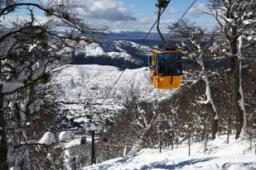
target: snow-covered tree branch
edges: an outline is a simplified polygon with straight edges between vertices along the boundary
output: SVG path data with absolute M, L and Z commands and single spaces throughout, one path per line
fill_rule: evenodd
M 232 81 L 232 92 L 233 96 L 232 98 L 233 108 L 233 112 L 237 113 L 236 128 L 237 132 L 236 133 L 236 138 L 239 138 L 241 132 L 244 136 L 246 133 L 247 115 L 245 106 L 245 102 L 244 98 L 242 77 L 241 77 L 243 57 L 243 52 L 242 48 L 247 46 L 243 42 L 244 37 L 251 37 L 248 39 L 253 40 L 253 34 L 251 30 L 255 29 L 254 25 L 256 21 L 256 5 L 254 1 L 236 0 L 211 0 L 209 4 L 209 8 L 217 18 L 222 18 L 220 26 L 225 37 L 228 43 L 228 51 L 226 52 L 226 56 L 230 57 L 231 61 L 232 73 L 233 80 Z

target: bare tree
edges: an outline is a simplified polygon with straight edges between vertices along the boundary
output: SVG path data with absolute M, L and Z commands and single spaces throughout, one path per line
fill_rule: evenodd
M 232 111 L 237 114 L 236 123 L 236 138 L 239 138 L 240 134 L 246 134 L 247 124 L 247 114 L 245 106 L 245 101 L 243 88 L 242 77 L 242 61 L 244 57 L 242 49 L 246 46 L 244 39 L 250 37 L 254 34 L 255 36 L 255 31 L 252 31 L 251 25 L 255 24 L 256 12 L 256 5 L 255 1 L 239 0 L 210 0 L 209 6 L 210 14 L 214 16 L 219 24 L 226 39 L 228 43 L 228 49 L 225 55 L 230 58 L 231 62 L 232 74 L 232 102 L 233 106 Z
M 4 23 L 0 23 L 0 46 L 1 50 L 0 61 L 0 76 L 1 80 L 0 85 L 0 162 L 0 169 L 7 170 L 9 165 L 8 164 L 7 156 L 9 143 L 7 143 L 9 135 L 6 128 L 7 128 L 6 120 L 9 116 L 14 114 L 11 107 L 14 106 L 10 103 L 19 103 L 16 108 L 25 112 L 25 106 L 29 103 L 27 96 L 30 92 L 30 87 L 41 82 L 46 83 L 50 80 L 50 70 L 60 64 L 59 60 L 63 57 L 67 59 L 70 55 L 71 47 L 75 45 L 78 41 L 84 40 L 88 42 L 92 40 L 87 35 L 89 28 L 84 25 L 81 25 L 79 20 L 73 15 L 69 15 L 65 8 L 61 8 L 55 4 L 48 6 L 40 3 L 5 1 L 1 1 L 0 13 L 0 17 L 4 18 L 15 13 L 17 8 L 27 10 L 30 14 L 28 19 L 18 23 L 14 23 L 8 28 L 5 27 Z M 31 8 L 40 10 L 46 14 L 48 18 L 54 18 L 46 23 L 39 23 L 37 17 Z M 75 30 L 71 33 L 65 33 L 59 34 L 57 31 L 58 26 L 63 26 Z M 22 101 L 16 96 L 21 96 L 24 94 Z M 25 121 L 26 117 L 23 117 L 19 120 Z M 15 115 L 23 115 L 21 111 Z M 21 142 L 27 141 L 25 137 Z M 25 131 L 23 131 L 23 136 L 26 136 Z M 25 90 L 29 93 L 21 93 Z M 81 33 L 85 35 L 81 38 Z
M 207 116 L 207 120 L 208 122 L 211 116 L 212 118 L 212 138 L 215 140 L 218 127 L 218 114 L 217 109 L 212 96 L 212 93 L 208 76 L 209 76 L 205 66 L 204 59 L 205 58 L 213 55 L 210 47 L 213 46 L 217 34 L 216 32 L 210 33 L 206 33 L 206 30 L 205 30 L 200 27 L 190 23 L 188 21 L 184 20 L 179 23 L 175 23 L 169 27 L 169 29 L 180 36 L 181 36 L 182 40 L 180 47 L 182 49 L 182 53 L 190 58 L 194 60 L 200 65 L 201 69 L 200 76 L 199 76 L 205 83 L 205 92 L 206 100 L 201 102 L 206 105 L 205 106 L 209 108 L 210 109 L 206 109 L 211 113 Z

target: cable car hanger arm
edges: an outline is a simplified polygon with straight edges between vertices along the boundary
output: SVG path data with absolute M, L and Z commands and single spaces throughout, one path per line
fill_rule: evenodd
M 158 0 L 157 4 L 156 2 L 156 7 L 158 7 L 157 22 L 157 30 L 160 37 L 163 43 L 166 44 L 166 42 L 164 38 L 162 32 L 161 34 L 160 25 L 161 15 L 163 14 L 163 10 L 164 12 L 165 10 L 168 6 L 171 0 Z

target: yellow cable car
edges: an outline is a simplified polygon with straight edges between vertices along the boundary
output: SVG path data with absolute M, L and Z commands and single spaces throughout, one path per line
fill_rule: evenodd
M 181 57 L 177 52 L 176 50 L 169 50 L 153 49 L 152 52 L 152 56 L 150 62 L 150 77 L 151 83 L 155 88 L 160 89 L 170 90 L 171 89 L 176 89 L 180 87 L 182 79 L 182 70 Z

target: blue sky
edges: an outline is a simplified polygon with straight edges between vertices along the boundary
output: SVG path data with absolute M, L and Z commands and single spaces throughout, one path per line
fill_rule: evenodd
M 154 21 L 155 21 L 157 8 L 156 10 L 155 4 L 157 0 L 63 0 L 65 1 L 73 3 L 72 12 L 76 13 L 76 15 L 83 19 L 86 23 L 92 27 L 99 28 L 107 28 L 111 31 L 147 31 Z M 161 25 L 163 32 L 167 32 L 167 26 L 173 22 L 177 21 L 188 7 L 189 7 L 193 0 L 172 0 L 168 8 L 164 14 L 162 18 Z M 208 0 L 197 0 L 196 4 L 193 7 L 186 17 L 188 19 L 192 22 L 194 22 L 199 25 L 210 30 L 213 28 L 216 23 L 214 18 L 201 12 L 207 9 L 207 4 Z M 23 10 L 19 10 L 16 14 L 22 17 L 27 13 Z M 41 0 L 45 2 L 52 3 L 54 0 Z M 44 17 L 42 13 L 37 12 L 41 18 Z M 26 1 L 35 2 L 39 0 L 28 0 Z M 60 0 L 56 0 L 54 1 L 62 1 Z
M 132 6 L 136 7 L 134 10 L 134 14 L 137 15 L 148 15 L 152 14 L 156 10 L 155 6 L 156 0 L 122 0 L 122 1 L 125 5 L 126 6 Z M 188 6 L 192 3 L 193 0 L 172 0 L 171 4 L 169 5 L 169 9 L 170 7 L 174 8 L 180 12 L 182 12 L 186 10 Z M 200 3 L 207 4 L 208 0 L 197 0 L 197 3 Z
M 122 1 L 126 7 L 127 6 L 129 11 L 131 12 L 131 15 L 135 15 L 137 17 L 150 16 L 155 15 L 156 10 L 157 10 L 155 6 L 156 0 L 122 0 Z M 185 18 L 189 19 L 192 22 L 194 22 L 200 25 L 205 28 L 209 29 L 210 30 L 214 27 L 216 23 L 213 17 L 206 14 L 203 14 L 203 12 L 200 12 L 201 8 L 206 8 L 208 1 L 209 0 L 197 0 L 196 4 L 193 7 L 192 11 L 187 14 Z M 163 20 L 177 21 L 187 9 L 191 4 L 194 0 L 172 0 L 171 3 L 163 16 Z

